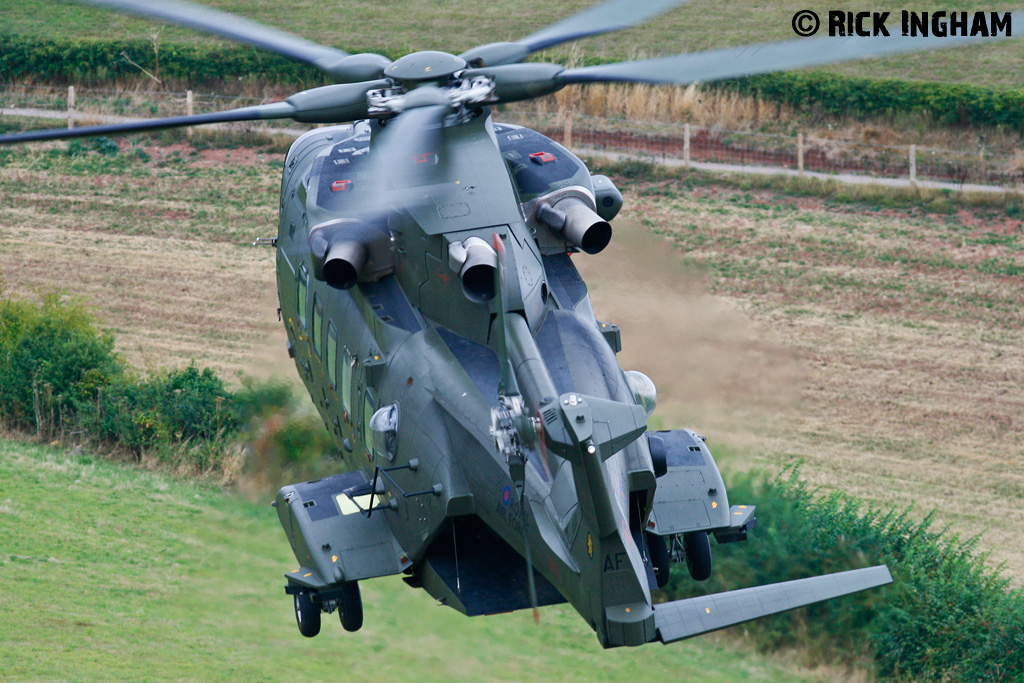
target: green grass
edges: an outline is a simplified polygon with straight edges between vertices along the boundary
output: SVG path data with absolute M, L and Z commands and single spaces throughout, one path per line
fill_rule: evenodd
M 396 576 L 362 584 L 367 623 L 359 633 L 348 634 L 326 616 L 322 635 L 309 641 L 296 633 L 290 600 L 283 592 L 283 575 L 295 563 L 267 496 L 257 504 L 220 492 L 216 487 L 45 447 L 0 440 L 0 611 L 0 653 L 4 681 L 260 681 L 345 679 L 362 681 L 539 680 L 566 681 L 633 680 L 639 671 L 652 680 L 677 680 L 688 672 L 700 672 L 701 681 L 786 681 L 808 679 L 764 656 L 737 650 L 728 639 L 708 638 L 674 645 L 604 651 L 584 622 L 567 607 L 544 608 L 539 628 L 526 612 L 470 619 L 437 604 L 423 592 L 406 587 Z
M 404 0 L 400 3 L 348 3 L 330 8 L 330 19 L 326 19 L 324 3 L 313 0 L 295 0 L 257 3 L 252 0 L 207 0 L 208 5 L 243 15 L 327 45 L 339 46 L 351 52 L 383 52 L 393 57 L 415 50 L 436 49 L 457 53 L 479 44 L 503 40 L 515 40 L 593 4 L 592 0 L 564 0 L 555 4 L 535 0 L 508 0 L 488 6 L 467 0 L 436 3 L 423 0 Z M 697 0 L 641 27 L 581 42 L 579 55 L 608 60 L 677 53 L 774 40 L 789 40 L 795 37 L 790 23 L 794 13 L 810 6 L 825 19 L 828 9 L 864 11 L 865 5 L 849 0 L 827 3 L 808 3 L 804 0 L 785 0 L 754 8 L 745 0 Z M 169 26 L 70 3 L 51 0 L 0 0 L 0 13 L 4 18 L 3 32 L 52 38 L 123 38 L 146 39 L 156 35 L 155 43 L 221 39 L 201 37 L 193 30 Z M 998 87 L 1019 86 L 1024 66 L 1024 51 L 1012 41 L 939 53 L 919 54 L 839 67 L 835 70 L 854 75 L 970 83 Z M 870 10 L 892 12 L 889 24 L 898 25 L 899 9 L 976 11 L 1007 10 L 1015 7 L 1014 3 L 965 0 L 950 7 L 948 2 L 934 1 L 917 3 L 911 8 L 892 2 L 875 3 Z M 559 59 L 570 57 L 568 45 L 555 48 L 550 56 Z

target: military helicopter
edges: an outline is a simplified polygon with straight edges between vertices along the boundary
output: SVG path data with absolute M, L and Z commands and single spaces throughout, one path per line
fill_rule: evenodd
M 0 144 L 110 134 L 220 122 L 290 118 L 300 122 L 340 124 L 308 131 L 290 147 L 283 172 L 276 253 L 278 292 L 290 356 L 351 471 L 282 488 L 273 502 L 300 567 L 285 575 L 301 634 L 318 635 L 323 613 L 338 613 L 344 629 L 356 631 L 364 622 L 359 581 L 394 574 L 468 616 L 570 602 L 606 647 L 667 643 L 892 582 L 888 568 L 879 566 L 656 605 L 651 593 L 667 583 L 670 564 L 684 561 L 693 580 L 707 580 L 712 570 L 710 542 L 742 542 L 756 523 L 754 505 L 732 505 L 706 440 L 690 429 L 647 432 L 646 421 L 656 406 L 656 388 L 648 376 L 619 367 L 620 331 L 614 324 L 597 320 L 572 255 L 599 253 L 609 242 L 623 196 L 606 176 L 595 175 L 564 146 L 528 128 L 494 122 L 490 106 L 544 96 L 571 84 L 612 81 L 685 84 L 960 44 L 967 38 L 818 38 L 578 68 L 521 60 L 547 47 L 640 24 L 683 3 L 679 0 L 610 0 L 514 42 L 489 43 L 457 55 L 420 51 L 393 61 L 376 54 L 348 54 L 232 15 L 179 1 L 83 0 L 211 32 L 315 65 L 339 83 L 297 93 L 280 102 L 209 114 L 1 136 Z

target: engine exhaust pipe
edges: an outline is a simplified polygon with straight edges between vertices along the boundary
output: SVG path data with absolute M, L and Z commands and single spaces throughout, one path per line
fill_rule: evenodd
M 387 232 L 356 219 L 344 218 L 324 222 L 311 229 L 309 239 L 314 277 L 334 287 L 341 289 L 349 289 L 356 284 L 369 259 L 371 247 L 374 241 L 387 238 Z
M 332 286 L 344 289 L 348 289 L 355 285 L 367 260 L 368 252 L 366 245 L 359 241 L 346 239 L 332 241 L 324 259 L 323 268 L 323 280 Z
M 536 215 L 537 219 L 547 225 L 565 239 L 589 254 L 599 253 L 610 243 L 612 232 L 610 224 L 593 211 L 584 201 L 577 197 L 569 196 L 550 204 L 544 203 L 537 207 Z
M 453 242 L 449 244 L 449 267 L 459 275 L 463 292 L 467 299 L 475 303 L 487 303 L 495 297 L 495 276 L 498 265 L 498 256 L 492 247 L 479 237 L 471 237 L 462 242 Z

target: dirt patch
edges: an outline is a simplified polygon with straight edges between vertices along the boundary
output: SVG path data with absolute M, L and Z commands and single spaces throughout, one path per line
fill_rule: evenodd
M 733 301 L 707 292 L 707 279 L 699 270 L 683 265 L 669 240 L 651 234 L 635 222 L 618 220 L 612 244 L 598 256 L 577 255 L 574 260 L 588 284 L 597 317 L 620 325 L 623 348 L 619 358 L 624 368 L 640 370 L 652 378 L 659 390 L 659 408 L 655 415 L 665 428 L 691 427 L 709 437 L 709 442 L 743 447 L 761 446 L 769 425 L 792 424 L 796 411 L 803 372 L 792 351 L 784 346 L 779 336 L 768 326 L 752 320 Z M 731 466 L 744 467 L 744 463 L 727 458 Z
M 746 455 L 755 462 L 781 465 L 802 458 L 805 474 L 815 485 L 846 490 L 878 505 L 915 508 L 917 515 L 936 509 L 938 522 L 966 535 L 983 533 L 994 562 L 1005 561 L 1014 573 L 1024 564 L 1024 516 L 1018 500 L 1024 485 L 1024 311 L 1024 242 L 1018 226 L 1007 228 L 1006 217 L 986 208 L 939 215 L 913 210 L 881 209 L 733 190 L 686 192 L 670 187 L 648 195 L 630 210 L 649 230 L 669 237 L 677 258 L 703 273 L 709 294 L 746 316 L 749 329 L 764 329 L 797 366 L 797 407 L 742 439 L 755 444 Z M 745 405 L 741 390 L 731 396 L 734 405 Z

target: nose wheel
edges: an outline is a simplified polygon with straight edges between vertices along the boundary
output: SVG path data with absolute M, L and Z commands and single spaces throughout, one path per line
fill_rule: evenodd
M 710 577 L 712 568 L 709 534 L 703 531 L 687 532 L 683 537 L 683 542 L 687 567 L 692 578 L 698 581 L 704 581 Z
M 359 630 L 363 624 L 363 609 L 360 590 L 357 581 L 350 582 L 319 590 L 296 586 L 287 586 L 286 591 L 293 596 L 296 622 L 301 635 L 310 638 L 318 635 L 321 629 L 322 612 L 332 613 L 337 610 L 342 627 L 347 631 L 352 632 Z
M 357 582 L 353 581 L 342 586 L 339 604 L 340 608 L 339 615 L 340 620 L 343 627 L 346 631 L 353 632 L 357 631 L 363 626 L 363 613 L 360 590 Z
M 294 605 L 296 620 L 300 633 L 307 638 L 315 637 L 320 631 L 321 627 L 321 610 L 313 601 L 309 593 L 305 592 L 298 592 L 294 594 Z

